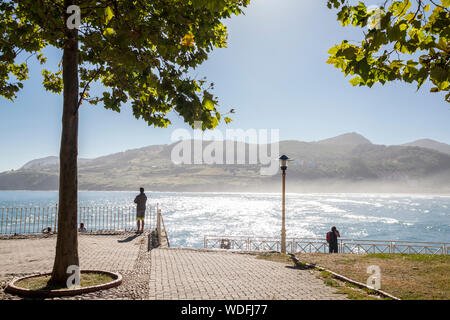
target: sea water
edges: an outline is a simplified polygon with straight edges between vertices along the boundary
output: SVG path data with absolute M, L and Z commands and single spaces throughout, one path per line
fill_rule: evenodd
M 336 226 L 343 238 L 379 240 L 392 240 L 450 242 L 450 196 L 390 194 L 286 194 L 286 223 L 287 237 L 324 237 L 332 226 Z M 157 202 L 161 208 L 171 247 L 202 247 L 204 235 L 221 236 L 252 236 L 279 237 L 281 226 L 281 194 L 247 193 L 200 193 L 178 192 L 146 192 L 149 199 L 149 204 L 155 207 Z M 56 205 L 58 201 L 58 193 L 49 191 L 0 191 L 0 208 L 27 207 L 48 207 Z M 79 192 L 79 207 L 110 206 L 132 206 L 137 192 L 99 192 Z

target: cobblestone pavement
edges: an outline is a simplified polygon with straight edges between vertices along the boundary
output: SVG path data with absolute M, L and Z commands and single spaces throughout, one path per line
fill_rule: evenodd
M 100 269 L 118 272 L 124 277 L 121 285 L 115 288 L 71 297 L 52 298 L 56 299 L 72 300 L 119 299 L 148 299 L 150 268 L 150 254 L 147 250 L 147 234 L 137 236 L 133 233 L 115 235 L 90 235 L 84 234 L 79 236 L 79 252 L 82 269 Z M 22 276 L 38 272 L 49 272 L 52 266 L 54 254 L 55 238 L 0 240 L 0 300 L 22 299 L 17 296 L 5 293 L 4 289 L 15 276 Z
M 282 263 L 258 259 L 253 255 L 220 251 L 215 252 L 200 250 L 178 249 L 158 249 L 151 250 L 151 266 L 149 299 L 262 299 L 266 300 L 277 299 L 317 300 L 315 299 L 336 300 L 346 299 L 345 295 L 337 294 L 335 289 L 326 285 L 316 277 L 316 271 L 306 270 L 300 270 Z
M 137 236 L 134 232 L 116 235 L 99 235 L 79 234 L 79 245 L 80 267 L 83 269 L 100 269 L 110 271 L 119 271 L 132 270 L 138 254 L 140 239 L 147 239 L 142 235 Z M 51 272 L 55 253 L 56 241 L 56 236 L 52 236 L 47 238 L 2 240 L 0 242 L 0 276 L 19 272 L 22 273 Z
M 292 266 L 281 263 L 258 259 L 249 254 L 195 249 L 176 249 L 160 248 L 147 251 L 147 234 L 137 236 L 133 234 L 109 235 L 90 235 L 84 234 L 79 236 L 79 250 L 82 269 L 100 269 L 121 272 L 124 281 L 119 287 L 78 296 L 53 299 L 219 299 L 345 299 L 344 295 L 336 294 L 334 288 L 326 286 L 321 279 L 316 278 L 316 271 L 296 269 Z M 40 272 L 49 272 L 52 267 L 56 237 L 51 238 L 0 240 L 0 299 L 20 299 L 20 297 L 5 293 L 4 288 L 14 277 Z

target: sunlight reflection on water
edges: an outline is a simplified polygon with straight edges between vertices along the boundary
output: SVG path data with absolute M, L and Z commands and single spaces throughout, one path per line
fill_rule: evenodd
M 340 230 L 342 237 L 347 238 L 450 242 L 450 197 L 426 195 L 349 194 L 288 194 L 286 201 L 286 225 L 288 237 L 323 237 L 333 224 Z M 202 247 L 204 235 L 279 236 L 281 223 L 281 196 L 277 194 L 200 193 L 146 192 L 151 205 L 159 203 L 162 210 L 169 238 L 172 246 Z M 57 203 L 57 192 L 1 191 L 0 196 L 0 207 L 35 206 L 49 206 Z M 132 205 L 136 192 L 80 192 L 80 206 L 117 206 Z

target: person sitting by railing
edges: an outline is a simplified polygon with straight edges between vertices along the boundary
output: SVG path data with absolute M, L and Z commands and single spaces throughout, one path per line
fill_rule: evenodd
M 41 231 L 43 234 L 50 235 L 52 234 L 52 230 L 51 227 L 47 227 L 41 230 L 43 231 Z
M 79 226 L 78 232 L 87 232 L 87 230 L 84 225 L 84 223 L 80 223 L 80 228 Z
M 221 241 L 220 248 L 223 249 L 230 249 L 231 245 L 231 241 L 228 239 L 221 239 Z

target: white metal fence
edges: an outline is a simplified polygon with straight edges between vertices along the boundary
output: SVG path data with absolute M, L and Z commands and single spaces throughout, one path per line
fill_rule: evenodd
M 449 255 L 450 243 L 440 242 L 423 242 L 383 240 L 338 239 L 338 251 L 341 253 L 353 253 L 358 254 L 381 253 L 418 254 L 432 254 Z M 237 236 L 204 236 L 204 248 L 240 250 L 245 251 L 280 251 L 281 247 L 281 242 L 280 238 L 270 237 L 261 237 L 251 236 L 247 237 Z M 292 253 L 325 253 L 329 252 L 329 246 L 325 239 L 319 238 L 288 238 L 286 241 L 286 251 Z
M 43 229 L 50 227 L 52 232 L 57 232 L 58 206 L 56 205 L 51 207 L 32 207 L 0 208 L 0 235 L 38 234 L 42 233 Z M 78 207 L 78 223 L 84 223 L 87 232 L 127 231 L 136 229 L 136 206 L 95 206 L 93 207 Z M 145 229 L 153 229 L 156 224 L 156 206 L 147 206 L 144 224 Z

